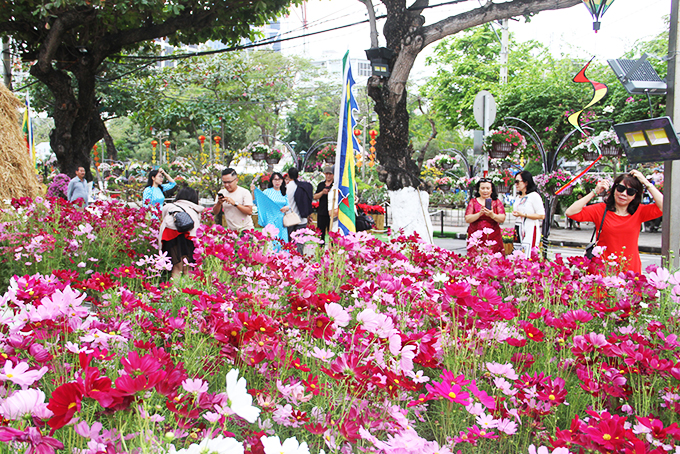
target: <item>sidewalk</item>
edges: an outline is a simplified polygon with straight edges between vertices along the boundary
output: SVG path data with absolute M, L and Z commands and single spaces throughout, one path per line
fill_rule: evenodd
M 552 227 L 547 242 L 551 245 L 567 247 L 581 247 L 585 248 L 590 242 L 593 231 L 594 224 L 590 223 L 581 223 L 581 230 L 567 230 L 562 227 L 558 228 Z M 639 238 L 639 248 L 640 252 L 655 254 L 661 254 L 661 232 L 652 233 L 648 232 L 641 232 Z M 467 235 L 467 225 L 462 226 L 444 226 L 444 231 L 455 233 L 457 239 L 466 239 Z M 502 228 L 513 228 L 514 224 L 514 218 L 510 214 L 502 226 Z M 433 225 L 435 233 L 440 231 L 439 225 Z M 560 224 L 564 226 L 564 221 Z

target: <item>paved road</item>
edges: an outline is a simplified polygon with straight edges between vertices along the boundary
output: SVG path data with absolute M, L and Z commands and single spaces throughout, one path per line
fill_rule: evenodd
M 466 240 L 443 238 L 435 238 L 434 240 L 435 244 L 448 250 L 451 250 L 462 255 L 466 254 Z M 548 257 L 552 259 L 558 253 L 565 257 L 576 256 L 582 256 L 585 251 L 581 248 L 566 247 L 554 246 L 550 246 L 548 250 Z M 661 255 L 641 253 L 642 270 L 644 270 L 649 264 L 661 265 Z

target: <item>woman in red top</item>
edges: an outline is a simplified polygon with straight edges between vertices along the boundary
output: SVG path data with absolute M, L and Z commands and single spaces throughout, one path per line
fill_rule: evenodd
M 468 204 L 465 214 L 465 221 L 470 224 L 468 228 L 468 255 L 473 256 L 479 252 L 476 247 L 470 244 L 470 240 L 474 232 L 481 231 L 486 228 L 492 230 L 492 233 L 482 234 L 481 238 L 481 245 L 489 249 L 493 252 L 504 252 L 504 248 L 500 226 L 505 220 L 506 216 L 503 204 L 499 199 L 495 187 L 490 179 L 482 178 L 476 185 L 473 199 Z M 487 246 L 487 242 L 495 241 L 495 243 Z
M 595 223 L 596 231 L 600 226 L 605 208 L 607 212 L 597 246 L 606 247 L 604 254 L 608 258 L 612 253 L 622 258 L 623 269 L 641 273 L 641 264 L 638 246 L 639 233 L 643 222 L 654 219 L 662 215 L 663 201 L 663 196 L 638 170 L 631 170 L 629 174 L 622 174 L 615 179 L 613 187 L 603 203 L 586 206 L 595 196 L 609 189 L 607 181 L 599 181 L 592 192 L 573 203 L 565 212 L 568 217 L 579 222 L 587 221 Z M 655 203 L 647 205 L 640 205 L 643 190 L 646 186 Z

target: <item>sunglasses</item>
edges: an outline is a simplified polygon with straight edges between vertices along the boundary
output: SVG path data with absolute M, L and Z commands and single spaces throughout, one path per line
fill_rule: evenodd
M 518 184 L 524 182 L 521 180 L 515 180 L 515 184 Z
M 616 185 L 616 190 L 621 193 L 627 192 L 625 193 L 629 196 L 633 196 L 639 191 L 636 189 L 631 187 L 627 187 L 621 184 Z

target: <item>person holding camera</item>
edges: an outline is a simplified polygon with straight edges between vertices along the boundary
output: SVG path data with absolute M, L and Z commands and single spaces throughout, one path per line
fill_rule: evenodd
M 245 188 L 238 186 L 238 176 L 235 170 L 231 168 L 223 169 L 221 178 L 224 188 L 217 193 L 215 203 L 212 210 L 213 215 L 217 217 L 221 212 L 223 215 L 223 223 L 229 229 L 241 232 L 247 229 L 254 229 L 254 224 L 252 219 L 253 207 L 253 198 L 251 193 Z
M 594 190 L 582 198 L 573 203 L 565 212 L 568 217 L 580 222 L 594 222 L 596 231 L 602 226 L 598 241 L 598 246 L 606 248 L 604 254 L 608 258 L 612 253 L 620 258 L 621 269 L 641 273 L 641 263 L 638 246 L 639 235 L 642 223 L 661 216 L 663 207 L 663 194 L 637 170 L 632 170 L 627 174 L 621 174 L 615 179 L 611 191 L 607 181 L 602 180 L 598 182 Z M 655 203 L 641 206 L 642 194 L 645 187 Z M 586 206 L 589 202 L 602 193 L 605 198 L 604 202 Z
M 504 247 L 500 225 L 505 221 L 506 215 L 503 204 L 498 198 L 498 194 L 494 185 L 490 179 L 482 178 L 475 184 L 474 197 L 470 201 L 466 209 L 465 216 L 465 222 L 469 224 L 467 235 L 468 244 L 467 246 L 468 256 L 474 256 L 480 253 L 479 248 L 487 249 L 495 253 L 497 252 L 504 253 Z M 483 233 L 480 239 L 479 247 L 475 245 L 471 242 L 473 233 L 491 229 L 493 233 Z

